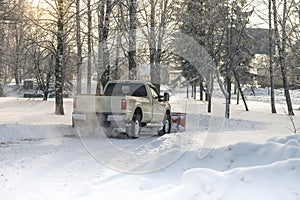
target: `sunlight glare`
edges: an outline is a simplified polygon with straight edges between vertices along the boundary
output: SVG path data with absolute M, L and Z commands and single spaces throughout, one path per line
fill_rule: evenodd
M 32 0 L 31 2 L 33 7 L 39 7 L 40 1 L 41 0 Z

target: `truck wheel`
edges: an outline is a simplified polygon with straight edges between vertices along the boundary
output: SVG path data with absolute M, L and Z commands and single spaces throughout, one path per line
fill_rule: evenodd
M 166 113 L 163 121 L 163 126 L 162 131 L 161 129 L 158 133 L 159 136 L 161 136 L 167 133 L 170 133 L 171 129 L 171 117 L 169 113 Z
M 130 136 L 132 136 L 134 138 L 138 138 L 140 136 L 141 128 L 141 115 L 140 113 L 136 113 L 136 115 L 135 113 L 132 119 L 131 125 L 131 129 Z

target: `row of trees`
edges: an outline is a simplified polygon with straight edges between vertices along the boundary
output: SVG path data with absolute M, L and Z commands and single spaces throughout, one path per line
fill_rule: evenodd
M 241 74 L 251 67 L 249 64 L 252 58 L 251 47 L 249 43 L 249 36 L 246 31 L 246 28 L 249 22 L 249 18 L 253 11 L 249 4 L 245 1 L 222 1 L 216 0 L 212 1 L 200 0 L 198 1 L 190 1 L 187 6 L 188 12 L 184 19 L 184 23 L 181 27 L 182 31 L 187 34 L 192 36 L 200 44 L 205 47 L 214 62 L 212 73 L 214 73 L 218 78 L 219 84 L 226 100 L 226 113 L 225 115 L 228 119 L 230 114 L 231 92 L 232 88 L 231 87 L 233 81 L 235 81 L 242 96 L 245 104 L 246 110 L 248 110 L 241 88 Z M 211 112 L 211 93 L 208 89 L 209 97 L 208 112 Z M 223 81 L 220 79 L 221 75 L 225 80 Z M 195 76 L 195 72 L 191 74 Z M 204 78 L 200 78 L 201 82 Z
M 72 82 L 76 81 L 75 91 L 78 95 L 86 88 L 87 93 L 93 93 L 91 80 L 95 79 L 97 83 L 96 94 L 100 94 L 103 85 L 110 79 L 119 79 L 122 75 L 132 80 L 137 78 L 137 69 L 142 62 L 150 65 L 151 81 L 159 85 L 161 77 L 161 65 L 175 65 L 182 66 L 186 79 L 191 82 L 206 82 L 209 102 L 208 112 L 211 112 L 212 83 L 216 76 L 226 100 L 226 117 L 230 116 L 231 86 L 234 82 L 244 101 L 247 110 L 247 105 L 242 92 L 242 82 L 249 76 L 243 76 L 251 67 L 250 63 L 254 55 L 251 37 L 247 32 L 250 17 L 253 13 L 253 1 L 211 0 L 195 0 L 191 1 L 177 0 L 56 0 L 51 1 L 45 0 L 0 0 L 1 5 L 0 12 L 0 95 L 3 95 L 2 86 L 12 81 L 20 85 L 24 79 L 33 78 L 37 80 L 39 87 L 44 93 L 45 101 L 49 93 L 54 92 L 56 99 L 56 114 L 64 114 L 63 101 L 63 93 L 71 89 Z M 289 112 L 292 116 L 291 104 L 285 72 L 289 64 L 294 66 L 296 62 L 286 61 L 287 51 L 294 52 L 293 61 L 299 58 L 297 43 L 299 35 L 298 27 L 299 21 L 299 3 L 293 0 L 284 0 L 280 1 L 270 0 L 265 5 L 269 5 L 270 19 L 270 75 L 272 84 L 272 70 L 278 62 L 282 71 L 282 75 Z M 185 36 L 174 34 L 177 30 L 187 36 L 193 38 L 193 42 L 205 49 L 206 54 L 199 53 L 201 48 L 191 48 L 191 43 L 179 39 Z M 274 44 L 276 44 L 278 51 L 274 52 Z M 203 59 L 196 53 L 203 55 Z
M 0 64 L 1 62 L 0 81 L 1 95 L 3 95 L 2 86 L 12 81 L 19 85 L 24 79 L 33 78 L 37 80 L 39 87 L 44 93 L 45 101 L 49 93 L 55 92 L 56 100 L 56 114 L 64 114 L 63 103 L 63 93 L 67 91 L 70 84 L 76 79 L 76 92 L 81 94 L 83 86 L 87 88 L 87 93 L 93 93 L 91 79 L 96 79 L 97 83 L 96 94 L 100 94 L 102 86 L 111 78 L 117 79 L 124 73 L 123 66 L 129 66 L 128 78 L 137 79 L 137 63 L 139 59 L 150 60 L 151 67 L 152 81 L 158 83 L 158 74 L 154 72 L 161 61 L 163 37 L 166 37 L 164 30 L 173 21 L 172 16 L 176 16 L 175 12 L 181 12 L 180 8 L 172 9 L 180 4 L 173 0 L 151 0 L 140 2 L 138 5 L 136 0 L 57 0 L 53 1 L 43 0 L 38 1 L 24 0 L 1 0 L 0 27 L 1 35 Z M 142 33 L 147 40 L 144 52 L 137 48 L 137 30 L 141 27 L 147 27 Z M 82 85 L 83 76 L 86 78 L 86 85 Z
M 224 1 L 216 0 L 211 1 L 205 0 L 189 1 L 187 7 L 188 13 L 183 19 L 181 30 L 185 33 L 193 37 L 199 44 L 203 45 L 213 59 L 215 66 L 214 72 L 219 81 L 219 84 L 226 100 L 226 112 L 225 116 L 229 118 L 231 96 L 232 90 L 232 82 L 236 85 L 237 92 L 240 93 L 247 111 L 248 109 L 242 90 L 241 86 L 244 80 L 250 78 L 248 73 L 251 69 L 251 62 L 255 55 L 255 46 L 253 46 L 253 39 L 251 33 L 250 19 L 251 15 L 256 14 L 253 8 L 254 1 L 232 1 L 228 0 Z M 288 71 L 295 69 L 293 73 L 299 73 L 300 68 L 298 62 L 293 59 L 299 58 L 299 50 L 294 48 L 299 42 L 299 2 L 292 0 L 283 0 L 281 1 L 271 0 L 261 3 L 262 7 L 268 8 L 268 12 L 263 13 L 265 14 L 270 13 L 266 19 L 263 14 L 259 14 L 262 19 L 269 25 L 269 33 L 268 37 L 269 49 L 268 55 L 269 59 L 269 69 L 271 92 L 271 111 L 276 114 L 274 88 L 274 69 L 280 68 L 281 73 L 282 83 L 284 90 L 288 112 L 289 115 L 294 115 L 292 105 L 289 89 L 290 87 L 287 76 Z M 186 69 L 185 75 L 191 82 L 195 82 L 202 84 L 203 78 L 200 74 L 195 73 L 195 66 L 186 67 L 188 62 L 183 62 L 183 69 Z M 212 111 L 209 104 L 208 112 Z M 219 78 L 224 76 L 224 81 Z

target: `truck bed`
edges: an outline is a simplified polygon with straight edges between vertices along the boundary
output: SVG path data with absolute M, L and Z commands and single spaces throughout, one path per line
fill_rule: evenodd
M 127 99 L 127 97 L 115 96 L 104 96 L 84 95 L 77 95 L 76 98 L 76 106 L 74 106 L 74 112 L 83 113 L 122 113 L 121 106 L 122 99 Z

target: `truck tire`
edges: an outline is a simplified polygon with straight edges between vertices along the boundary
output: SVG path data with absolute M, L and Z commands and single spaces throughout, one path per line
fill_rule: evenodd
M 127 132 L 129 136 L 131 136 L 133 138 L 138 138 L 140 136 L 141 130 L 141 114 L 139 113 L 135 113 L 132 119 L 131 124 L 130 130 Z
M 71 126 L 74 127 L 75 127 L 75 121 L 73 117 L 72 118 L 72 122 Z
M 166 113 L 163 121 L 163 127 L 159 132 L 158 130 L 158 135 L 161 136 L 165 134 L 170 133 L 171 129 L 171 115 L 168 113 Z

